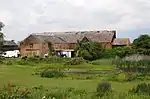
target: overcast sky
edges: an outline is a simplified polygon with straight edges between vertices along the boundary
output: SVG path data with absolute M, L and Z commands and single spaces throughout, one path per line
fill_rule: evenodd
M 150 0 L 0 0 L 0 21 L 1 21 L 6 25 L 3 31 L 4 32 L 7 39 L 22 40 L 27 36 L 32 33 L 39 32 L 63 31 L 86 30 L 102 30 L 106 29 L 110 30 L 112 30 L 110 29 L 117 30 L 117 36 L 120 37 L 129 37 L 132 39 L 136 38 L 138 36 L 143 33 L 150 33 Z

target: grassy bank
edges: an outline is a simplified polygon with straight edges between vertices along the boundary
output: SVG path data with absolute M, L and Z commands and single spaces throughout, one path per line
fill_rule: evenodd
M 24 64 L 20 64 L 14 63 L 19 61 L 20 61 L 20 59 L 16 59 L 17 60 L 13 61 L 14 59 L 8 59 L 4 61 L 12 61 L 13 63 L 11 64 L 6 64 L 4 63 L 0 65 L 0 88 L 1 88 L 5 87 L 3 86 L 9 83 L 13 84 L 17 86 L 22 86 L 31 89 L 32 87 L 42 85 L 44 88 L 52 90 L 57 89 L 65 90 L 69 88 L 74 88 L 75 92 L 74 90 L 70 95 L 71 98 L 64 98 L 67 99 L 92 99 L 92 96 L 95 95 L 96 90 L 98 83 L 105 81 L 111 83 L 112 89 L 115 92 L 109 96 L 106 96 L 101 99 L 150 99 L 149 95 L 143 95 L 129 94 L 128 91 L 135 86 L 140 83 L 145 82 L 149 82 L 149 80 L 142 81 L 138 80 L 130 81 L 119 81 L 111 80 L 109 79 L 113 76 L 111 75 L 116 75 L 115 73 L 119 71 L 116 67 L 116 66 L 112 64 L 111 60 L 99 60 L 91 62 L 86 62 L 76 65 L 65 65 L 63 61 L 58 63 L 53 61 L 53 62 L 42 62 L 36 63 L 35 61 L 31 61 L 33 65 Z M 54 69 L 65 70 L 63 69 L 72 70 L 76 69 L 83 70 L 87 70 L 84 74 L 78 73 L 66 73 L 66 76 L 61 78 L 45 78 L 34 74 L 36 71 L 47 68 L 50 69 Z M 84 96 L 77 98 L 76 92 L 76 90 L 79 94 L 80 96 L 80 91 L 84 91 L 83 90 L 86 92 Z M 96 71 L 96 73 L 90 73 L 93 72 Z M 59 98 L 57 99 L 61 99 L 63 98 Z

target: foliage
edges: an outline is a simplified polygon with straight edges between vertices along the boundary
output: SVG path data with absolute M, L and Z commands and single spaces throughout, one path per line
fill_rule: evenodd
M 0 32 L 1 30 L 5 25 L 1 22 L 0 23 Z
M 141 55 L 150 55 L 150 49 L 139 48 L 134 50 L 136 50 L 136 54 L 137 53 Z
M 58 70 L 54 69 L 56 70 L 52 70 L 46 69 L 47 70 L 43 70 L 40 75 L 41 75 L 41 77 L 51 78 L 55 78 L 64 77 L 65 75 L 62 71 Z
M 150 35 L 144 34 L 146 35 L 142 35 L 133 41 L 133 45 L 132 45 L 134 49 L 135 49 L 138 54 L 150 55 Z
M 142 84 L 138 84 L 135 88 L 131 88 L 133 89 L 129 92 L 132 92 L 142 94 L 143 93 L 150 94 L 150 84 L 148 83 L 140 83 Z
M 63 63 L 70 60 L 69 58 L 53 57 L 45 57 L 47 58 L 39 57 L 23 57 L 21 60 L 17 61 L 17 64 L 22 65 L 27 65 L 34 66 L 38 64 L 44 64 L 42 63 L 46 64 L 59 63 Z
M 69 88 L 65 89 L 58 88 L 50 89 L 51 90 L 45 89 L 42 85 L 36 86 L 35 86 L 32 88 L 27 88 L 29 89 L 22 87 L 18 86 L 14 86 L 14 87 L 10 85 L 8 85 L 5 89 L 5 87 L 2 89 L 0 89 L 0 99 L 71 99 L 69 98 L 75 99 L 79 98 L 80 99 L 85 99 L 83 98 L 89 99 L 91 98 L 85 98 L 87 97 L 87 93 L 83 90 L 77 90 L 73 88 Z
M 97 59 L 99 60 L 95 60 L 91 62 L 91 64 L 96 65 L 112 65 L 112 59 Z
M 115 76 L 113 79 L 115 81 L 123 82 L 130 81 L 139 80 L 135 78 L 138 76 L 138 75 L 134 73 L 120 73 L 116 75 Z
M 93 60 L 93 56 L 86 50 L 84 50 L 80 52 L 79 56 L 82 57 L 86 60 Z
M 4 26 L 4 25 L 1 21 L 0 24 L 0 49 L 2 47 L 4 39 L 4 35 L 1 31 Z
M 75 57 L 77 58 L 73 58 L 70 60 L 65 62 L 65 65 L 79 65 L 83 63 L 84 63 L 84 59 L 80 57 Z
M 100 45 L 99 43 L 89 41 L 87 42 L 81 42 L 83 41 L 79 42 L 78 41 L 77 46 L 75 50 L 77 51 L 77 55 L 78 57 L 82 57 L 86 60 L 95 60 L 101 58 L 101 54 L 103 50 Z
M 116 78 L 117 81 L 126 81 L 126 75 L 123 73 L 121 73 L 117 75 Z
M 111 84 L 107 82 L 102 82 L 98 84 L 97 88 L 96 92 L 97 90 L 97 95 L 101 97 L 105 95 L 106 94 L 110 93 L 112 91 Z
M 9 83 L 9 84 L 2 89 L 0 89 L 0 99 L 29 99 L 30 90 L 29 92 L 29 90 L 25 88 L 17 87 Z
M 94 94 L 96 93 L 92 92 L 88 92 L 84 90 L 78 90 L 74 88 L 59 88 L 59 87 L 47 89 L 45 88 L 41 85 L 34 86 L 30 88 L 23 87 L 19 86 L 14 86 L 16 85 L 9 84 L 3 88 L 0 89 L 0 99 L 148 99 L 150 98 L 149 93 L 149 89 L 148 87 L 149 85 L 145 83 L 141 83 L 143 84 L 136 85 L 138 86 L 132 90 L 131 89 L 128 93 L 126 92 L 111 92 L 111 90 L 104 94 L 100 97 Z M 109 88 L 107 84 L 106 84 L 104 88 Z M 104 92 L 106 92 L 105 90 Z M 147 89 L 144 89 L 145 88 Z M 137 93 L 139 94 L 136 94 Z
M 146 35 L 142 35 L 138 38 L 133 41 L 133 47 L 137 49 L 141 48 L 144 49 L 150 49 L 150 35 L 148 35 L 144 34 Z
M 122 58 L 126 56 L 131 55 L 135 53 L 135 51 L 132 47 L 126 46 L 128 47 L 118 47 L 111 49 L 104 49 L 106 50 L 102 53 L 102 57 L 105 58 L 115 58 L 117 56 L 121 58 Z
M 148 60 L 142 60 L 134 61 L 136 60 L 131 61 L 127 60 L 115 60 L 117 61 L 113 62 L 116 66 L 118 68 L 126 72 L 135 72 L 142 73 L 146 73 L 150 72 L 150 67 L 149 67 L 150 65 L 150 61 Z

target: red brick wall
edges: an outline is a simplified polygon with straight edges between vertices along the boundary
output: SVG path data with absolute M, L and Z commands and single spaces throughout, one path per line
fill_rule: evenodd
M 77 44 L 54 44 L 54 49 L 57 50 L 74 50 L 74 49 L 76 45 Z
M 40 55 L 44 55 L 49 49 L 48 50 L 48 46 L 49 45 L 40 43 L 38 44 L 27 44 L 27 45 L 25 44 L 21 44 L 20 47 L 20 52 L 21 56 L 29 56 Z M 33 45 L 32 47 L 30 46 Z
M 30 44 L 24 45 L 26 44 L 21 44 L 20 46 L 20 50 L 21 56 L 33 56 L 37 54 L 39 55 L 43 55 L 47 53 L 49 50 L 48 43 L 43 43 L 45 44 L 41 43 L 37 43 L 39 44 L 33 44 L 33 47 L 30 46 Z M 54 44 L 53 46 L 54 50 L 74 50 L 76 45 L 77 44 Z M 110 43 L 101 43 L 101 44 L 103 48 L 108 48 L 106 49 L 112 48 L 112 44 Z

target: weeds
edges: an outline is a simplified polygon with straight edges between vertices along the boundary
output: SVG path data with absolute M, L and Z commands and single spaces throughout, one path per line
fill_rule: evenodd
M 64 72 L 61 71 L 56 69 L 52 70 L 51 70 L 45 69 L 47 70 L 42 71 L 40 75 L 42 76 L 40 77 L 53 78 L 65 77 L 65 76 Z
M 100 96 L 101 97 L 111 92 L 112 91 L 111 84 L 107 82 L 101 82 L 103 83 L 99 83 L 96 90 L 97 94 L 97 96 Z

